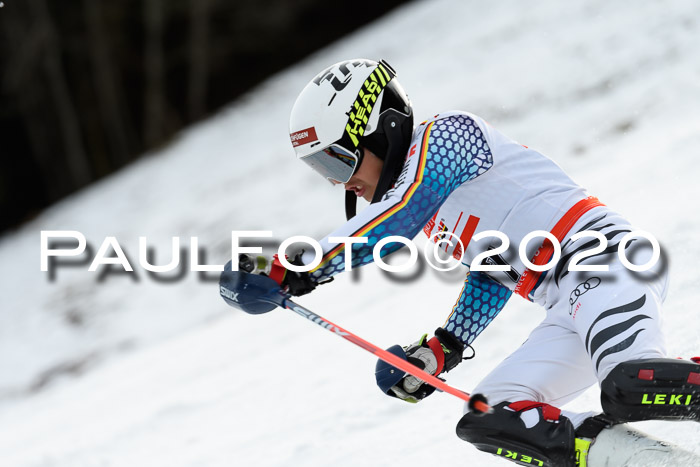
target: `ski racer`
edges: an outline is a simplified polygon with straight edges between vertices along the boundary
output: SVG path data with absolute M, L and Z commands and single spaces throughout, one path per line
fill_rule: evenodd
M 626 257 L 634 258 L 634 264 L 654 263 L 658 250 L 648 236 L 574 182 L 551 159 L 506 137 L 478 116 L 463 111 L 443 112 L 414 127 L 412 106 L 388 63 L 359 59 L 339 62 L 322 71 L 304 88 L 293 107 L 290 122 L 291 141 L 298 158 L 331 182 L 345 185 L 348 221 L 321 241 L 324 255 L 319 265 L 307 273 L 288 271 L 276 260 L 257 264 L 254 272 L 270 275 L 293 295 L 303 295 L 345 269 L 345 248 L 351 247 L 353 268 L 373 262 L 372 246 L 387 236 L 416 237 L 422 230 L 433 242 L 453 237 L 447 253 L 471 268 L 445 324 L 410 345 L 388 349 L 436 376 L 451 371 L 464 360 L 464 352 L 516 294 L 545 308 L 547 317 L 533 329 L 525 343 L 500 364 L 473 390 L 487 396 L 493 412 L 480 416 L 467 412 L 457 423 L 457 435 L 480 449 L 524 464 L 565 466 L 584 465 L 586 452 L 599 431 L 614 423 L 642 420 L 699 420 L 700 412 L 700 360 L 667 359 L 661 327 L 661 312 L 668 285 L 667 270 L 660 261 L 646 273 L 635 272 Z M 380 361 L 376 369 L 377 384 L 388 396 L 416 403 L 432 394 L 435 388 Z M 603 414 L 567 412 L 558 408 L 599 382 Z M 501 247 L 505 239 L 492 236 L 475 241 L 472 237 L 486 231 L 502 232 L 512 247 Z M 312 251 L 297 257 L 293 264 L 309 264 L 315 259 Z M 354 237 L 367 243 L 334 243 L 329 237 Z M 400 248 L 401 243 L 390 243 L 381 250 L 382 258 Z M 371 203 L 356 215 L 356 196 Z M 525 259 L 518 252 L 517 245 L 524 245 Z

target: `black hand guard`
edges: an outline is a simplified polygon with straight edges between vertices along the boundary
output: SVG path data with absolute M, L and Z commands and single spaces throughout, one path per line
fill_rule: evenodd
M 283 287 L 287 287 L 290 294 L 294 296 L 301 296 L 311 292 L 315 289 L 317 284 L 312 280 L 310 274 L 307 272 L 298 272 L 287 270 L 282 285 Z M 289 263 L 298 266 L 303 265 L 301 259 L 302 253 L 296 255 L 294 259 Z

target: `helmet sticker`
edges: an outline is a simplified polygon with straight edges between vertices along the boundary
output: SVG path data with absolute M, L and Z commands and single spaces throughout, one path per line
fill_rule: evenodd
M 337 93 L 345 88 L 352 78 L 352 74 L 347 65 L 352 65 L 353 68 L 361 66 L 370 67 L 373 63 L 367 60 L 353 60 L 353 61 L 341 63 L 336 69 L 334 65 L 319 73 L 312 82 L 319 86 L 325 81 L 329 81 Z
M 346 127 L 346 131 L 352 142 L 355 148 L 359 145 L 359 136 L 363 135 L 368 123 L 369 116 L 372 111 L 373 105 L 376 101 L 379 95 L 389 82 L 394 77 L 393 73 L 388 72 L 386 68 L 380 63 L 365 81 L 352 107 Z
M 298 131 L 289 135 L 293 146 L 296 147 L 319 140 L 316 133 L 315 127 L 311 127 L 306 129 Z

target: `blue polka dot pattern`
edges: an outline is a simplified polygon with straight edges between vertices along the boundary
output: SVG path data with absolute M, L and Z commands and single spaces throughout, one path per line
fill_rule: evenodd
M 466 345 L 471 344 L 475 339 L 497 315 L 501 311 L 512 294 L 508 288 L 479 273 L 469 273 L 461 293 L 444 327 L 448 331 L 452 333 Z
M 428 152 L 428 158 L 423 183 L 427 185 L 443 200 L 460 185 L 481 175 L 493 166 L 493 158 L 488 144 L 479 127 L 469 116 L 457 114 L 435 121 L 430 134 Z
M 380 239 L 393 235 L 402 236 L 410 239 L 415 237 L 454 190 L 464 183 L 486 172 L 493 164 L 492 154 L 481 129 L 468 115 L 456 114 L 434 120 L 428 136 L 425 165 L 422 182 L 416 189 L 404 207 L 364 234 L 368 239 L 368 244 L 356 244 L 352 246 L 352 266 L 356 267 L 373 262 L 373 248 Z M 345 270 L 345 253 L 340 252 L 324 265 L 310 274 L 316 282 L 325 280 Z M 404 245 L 400 243 L 390 243 L 383 248 L 380 254 L 382 258 L 400 249 Z M 407 180 L 402 187 L 397 187 L 399 197 L 414 180 Z M 419 143 L 416 153 L 423 154 L 423 149 Z

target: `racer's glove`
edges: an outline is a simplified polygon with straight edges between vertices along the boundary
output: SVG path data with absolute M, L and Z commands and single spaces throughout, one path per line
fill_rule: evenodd
M 258 274 L 267 276 L 274 280 L 287 292 L 294 296 L 299 296 L 304 295 L 314 290 L 316 286 L 308 272 L 297 272 L 286 269 L 280 262 L 276 254 L 272 258 L 264 256 L 252 256 L 242 253 L 239 257 L 239 270 L 253 274 Z M 294 259 L 288 262 L 294 265 L 299 266 L 304 264 L 301 260 L 302 253 L 296 255 Z
M 433 338 L 427 340 L 427 333 L 416 342 L 402 349 L 398 344 L 386 350 L 406 360 L 434 376 L 450 371 L 460 363 L 463 359 L 464 344 L 451 333 L 442 328 L 437 328 Z M 377 364 L 375 373 L 378 385 L 382 391 L 391 396 L 413 403 L 420 401 L 434 392 L 435 388 L 421 380 L 400 370 L 381 360 Z

